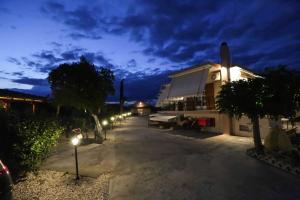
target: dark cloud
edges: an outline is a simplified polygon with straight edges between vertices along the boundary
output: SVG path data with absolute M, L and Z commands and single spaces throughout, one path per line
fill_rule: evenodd
M 32 55 L 39 60 L 44 61 L 46 61 L 50 63 L 56 63 L 62 61 L 62 59 L 58 57 L 56 57 L 52 51 L 42 51 L 42 52 L 35 54 Z
M 154 58 L 149 58 L 147 61 L 147 63 L 153 63 L 157 60 Z
M 62 57 L 65 61 L 74 60 L 78 59 L 80 56 L 81 49 L 80 51 L 80 49 L 78 50 L 73 50 L 65 51 L 62 53 L 61 54 Z
M 75 33 L 70 33 L 69 35 L 72 39 L 76 40 L 81 39 L 90 39 L 97 40 L 102 39 L 102 36 L 98 35 L 89 34 Z
M 135 59 L 132 59 L 127 62 L 127 67 L 130 68 L 137 68 L 137 63 Z
M 13 82 L 21 84 L 25 84 L 35 86 L 49 86 L 47 79 L 41 79 L 33 78 L 25 77 L 21 77 L 23 78 L 13 80 Z
M 60 22 L 71 28 L 71 32 L 67 35 L 75 40 L 80 39 L 86 38 L 84 39 L 90 39 L 97 40 L 103 38 L 99 34 L 99 32 L 105 29 L 105 21 L 101 17 L 101 7 L 96 7 L 90 8 L 86 6 L 80 6 L 74 9 L 69 10 L 62 4 L 58 2 L 49 1 L 41 7 L 41 11 L 48 16 L 49 16 L 56 21 Z
M 244 64 L 253 66 L 257 68 L 269 64 L 264 57 L 260 56 L 266 54 L 265 49 L 276 49 L 276 45 L 287 43 L 294 43 L 298 41 L 300 36 L 300 20 L 298 12 L 300 9 L 300 2 L 291 0 L 289 1 L 253 1 L 249 2 L 229 1 L 220 1 L 214 0 L 210 1 L 176 0 L 133 0 L 131 5 L 128 9 L 127 14 L 117 14 L 109 16 L 104 16 L 102 12 L 103 8 L 97 7 L 91 5 L 74 7 L 73 9 L 69 9 L 61 3 L 51 1 L 42 6 L 42 11 L 47 15 L 71 28 L 71 33 L 67 34 L 75 40 L 82 39 L 100 39 L 103 34 L 111 34 L 122 35 L 129 34 L 132 41 L 142 44 L 144 48 L 143 53 L 147 56 L 163 58 L 177 65 L 186 64 L 207 60 L 219 61 L 219 56 L 218 49 L 221 42 L 227 41 L 232 49 L 240 51 L 232 51 L 233 58 L 237 58 L 237 62 L 244 62 L 239 60 L 245 57 Z M 286 62 L 293 60 L 292 56 L 283 51 Z M 299 56 L 300 50 L 295 50 Z M 148 63 L 152 63 L 151 58 Z
M 31 55 L 33 56 L 31 57 L 22 57 L 21 61 L 15 58 L 8 59 L 12 62 L 17 62 L 21 65 L 39 72 L 45 73 L 49 73 L 52 69 L 56 68 L 59 64 L 66 63 L 74 62 L 79 60 L 81 56 L 85 56 L 88 60 L 96 65 L 96 66 L 113 67 L 113 65 L 108 58 L 105 57 L 102 52 L 88 52 L 85 48 L 74 47 L 70 49 L 72 50 L 58 51 L 45 50 Z
M 125 87 L 124 85 L 125 93 L 125 97 L 126 95 L 128 101 L 143 100 L 151 100 L 156 99 L 160 89 L 161 85 L 167 83 L 169 80 L 168 76 L 171 71 L 163 71 L 165 72 L 148 75 L 147 75 L 141 72 L 133 73 L 129 73 L 129 74 L 126 72 L 127 75 L 125 79 Z M 120 80 L 125 77 L 124 76 L 120 76 L 119 77 L 120 73 L 117 73 L 116 80 L 115 84 L 116 92 L 115 96 L 109 98 L 110 101 L 117 101 L 118 99 L 119 93 L 119 88 Z
M 42 96 L 47 97 L 45 96 L 50 96 L 51 91 L 50 88 L 51 87 L 45 86 L 34 86 L 30 89 L 25 89 L 13 88 L 9 90 L 11 90 L 23 93 L 35 95 Z
M 30 89 L 18 89 L 16 88 L 12 89 L 12 90 L 25 93 L 37 95 L 42 96 L 49 96 L 51 92 L 49 84 L 47 80 L 48 79 L 42 79 L 26 77 L 21 77 L 23 78 L 11 80 L 15 83 L 30 85 L 33 87 Z
M 112 64 L 111 64 L 109 59 L 105 58 L 102 54 L 103 53 L 94 53 L 90 52 L 86 52 L 82 54 L 84 56 L 91 62 L 96 64 L 97 65 L 108 67 L 112 67 L 114 65 Z
M 237 61 L 258 68 L 268 65 L 272 62 L 276 64 L 275 60 L 279 60 L 275 53 L 267 53 L 265 49 L 271 49 L 281 53 L 281 57 L 285 56 L 286 63 L 290 63 L 290 60 L 294 60 L 288 49 L 284 50 L 277 50 L 278 45 L 286 43 L 295 43 L 299 40 L 300 24 L 300 20 L 298 12 L 300 9 L 300 3 L 296 1 L 253 1 L 249 2 L 225 1 L 189 1 L 172 0 L 167 1 L 151 0 L 137 0 L 135 9 L 128 11 L 128 15 L 111 20 L 111 33 L 119 34 L 129 33 L 132 40 L 136 42 L 141 43 L 146 47 L 142 52 L 146 55 L 164 58 L 174 63 L 181 64 L 187 64 L 207 60 L 219 61 L 219 54 L 218 50 L 219 46 L 222 41 L 227 41 L 233 50 L 239 49 L 239 51 L 232 51 L 232 55 L 236 54 Z M 299 57 L 300 51 L 299 49 L 292 52 Z M 270 57 L 268 61 L 265 58 Z M 151 15 L 148 13 L 156 13 Z
M 15 76 L 23 76 L 23 72 L 13 72 L 12 75 Z
M 21 65 L 21 62 L 17 59 L 12 57 L 8 57 L 10 58 L 7 58 L 7 61 L 14 64 L 19 65 Z
M 55 47 L 59 48 L 63 46 L 61 43 L 55 42 L 51 42 L 50 44 Z
M 11 74 L 5 71 L 1 70 L 0 69 L 0 74 L 9 75 Z M 1 67 L 0 66 L 0 68 L 1 68 Z M 3 77 L 2 78 L 3 80 Z

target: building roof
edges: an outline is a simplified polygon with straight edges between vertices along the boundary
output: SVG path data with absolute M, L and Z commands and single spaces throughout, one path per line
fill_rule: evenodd
M 208 65 L 212 65 L 212 66 L 216 65 L 220 65 L 219 64 L 211 62 L 203 62 L 205 63 L 197 64 L 183 69 L 177 70 L 179 71 L 174 72 L 169 75 L 170 77 L 181 74 L 191 71 L 191 72 L 195 70 L 202 69 L 203 67 L 203 69 L 207 67 Z
M 44 97 L 39 96 L 30 94 L 27 94 L 10 90 L 6 89 L 0 89 L 0 99 L 10 100 L 27 101 L 42 102 L 46 100 L 46 98 Z
M 175 76 L 182 75 L 188 73 L 194 72 L 196 71 L 205 69 L 209 67 L 210 66 L 221 66 L 220 64 L 212 62 L 205 62 L 200 64 L 194 65 L 190 67 L 185 68 L 172 73 L 169 75 L 171 78 Z M 233 64 L 231 65 L 232 67 L 236 66 L 240 68 L 244 71 L 254 75 L 257 76 L 258 76 L 257 73 L 252 70 L 251 70 L 244 66 L 239 64 Z

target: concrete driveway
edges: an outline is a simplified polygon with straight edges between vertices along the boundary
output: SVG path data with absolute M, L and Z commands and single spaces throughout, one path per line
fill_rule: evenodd
M 222 135 L 217 136 L 194 138 L 181 136 L 185 132 L 159 129 L 155 128 L 148 128 L 146 118 L 131 118 L 121 126 L 108 133 L 108 140 L 101 144 L 90 144 L 79 147 L 79 160 L 80 174 L 93 177 L 103 174 L 110 174 L 109 194 L 111 200 L 159 199 L 163 200 L 172 199 L 188 200 L 199 199 L 265 199 L 300 199 L 300 179 L 248 157 L 245 153 L 246 149 L 252 146 L 252 142 L 249 138 L 245 138 Z M 74 174 L 74 162 L 73 147 L 67 143 L 59 147 L 57 152 L 44 162 L 43 168 L 59 171 L 67 171 Z

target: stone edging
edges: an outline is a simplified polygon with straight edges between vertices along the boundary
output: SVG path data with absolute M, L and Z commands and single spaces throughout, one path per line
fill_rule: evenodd
M 260 154 L 257 154 L 254 149 L 248 149 L 246 152 L 247 155 L 265 163 L 266 163 L 272 166 L 280 169 L 286 172 L 300 177 L 300 167 L 294 166 L 293 166 L 290 164 L 281 160 L 276 159 L 272 154 L 266 153 L 264 155 Z

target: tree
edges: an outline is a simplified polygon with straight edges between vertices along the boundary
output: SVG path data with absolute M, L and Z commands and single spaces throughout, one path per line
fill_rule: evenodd
M 232 82 L 228 82 L 222 86 L 221 90 L 217 98 L 217 107 L 221 113 L 227 113 L 239 119 L 242 115 L 246 115 L 251 121 L 253 126 L 253 136 L 255 148 L 258 153 L 263 153 L 263 146 L 261 141 L 259 125 L 259 118 L 264 117 L 266 113 L 263 106 L 264 95 L 264 79 L 260 78 L 254 78 L 256 79 L 241 80 Z
M 264 105 L 266 113 L 271 116 L 274 120 L 278 120 L 280 116 L 292 119 L 296 116 L 296 112 L 300 110 L 300 75 L 299 71 L 290 70 L 286 67 L 288 66 L 280 65 L 275 68 L 266 68 L 263 75 L 264 76 L 265 88 L 266 97 L 264 101 Z
M 94 65 L 90 63 L 83 57 L 81 57 L 79 62 L 77 62 L 70 64 L 61 64 L 58 68 L 54 69 L 49 73 L 48 80 L 50 84 L 54 101 L 58 105 L 62 105 L 71 106 L 81 110 L 85 110 L 89 112 L 95 121 L 97 131 L 99 135 L 103 138 L 102 131 L 101 133 L 102 128 L 98 118 L 97 114 L 101 108 L 104 104 L 107 96 L 114 93 L 114 89 L 113 85 L 114 77 L 113 72 L 109 69 L 101 67 L 99 69 Z

